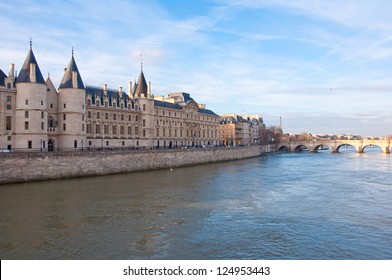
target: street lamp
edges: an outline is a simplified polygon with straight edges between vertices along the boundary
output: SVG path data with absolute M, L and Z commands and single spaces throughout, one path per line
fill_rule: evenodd
M 40 143 L 40 152 L 42 152 L 42 146 L 43 140 L 41 138 Z

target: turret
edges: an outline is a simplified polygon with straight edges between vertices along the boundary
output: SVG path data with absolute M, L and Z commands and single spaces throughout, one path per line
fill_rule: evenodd
M 17 92 L 16 96 L 15 127 L 15 149 L 37 151 L 42 151 L 47 150 L 47 143 L 48 139 L 47 128 L 47 115 L 46 111 L 47 105 L 47 97 L 46 93 L 47 87 L 39 67 L 32 50 L 32 44 L 30 40 L 30 49 L 23 65 L 16 80 L 16 86 Z M 12 65 L 9 72 L 14 71 Z
M 85 88 L 74 58 L 74 54 L 72 49 L 72 56 L 64 74 L 63 78 L 59 87 L 58 104 L 58 149 L 63 150 L 76 150 L 81 149 L 86 138 L 85 111 Z

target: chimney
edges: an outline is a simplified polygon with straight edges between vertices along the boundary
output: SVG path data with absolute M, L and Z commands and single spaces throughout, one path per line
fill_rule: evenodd
M 36 81 L 36 64 L 32 63 L 30 63 L 30 82 L 35 83 Z
M 122 93 L 122 89 L 121 85 L 118 89 L 119 94 L 121 95 Z
M 72 84 L 73 88 L 77 88 L 78 87 L 77 76 L 77 71 L 72 71 Z
M 106 91 L 107 91 L 107 84 L 104 84 L 103 86 L 103 90 Z
M 131 99 L 132 95 L 132 82 L 129 82 L 128 87 L 128 95 Z
M 12 62 L 9 66 L 9 77 L 14 77 L 15 70 L 14 69 L 14 65 Z
M 149 81 L 147 87 L 147 97 L 150 97 L 151 95 L 151 81 Z

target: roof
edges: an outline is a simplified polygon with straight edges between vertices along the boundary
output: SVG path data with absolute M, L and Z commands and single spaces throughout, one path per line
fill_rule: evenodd
M 45 84 L 45 82 L 41 72 L 34 55 L 31 46 L 30 49 L 24 63 L 20 72 L 16 80 L 16 83 L 29 83 L 31 82 L 30 77 L 30 64 L 32 63 L 36 65 L 35 78 L 35 82 Z
M 182 110 L 181 106 L 180 106 L 177 104 L 172 103 L 168 102 L 166 102 L 158 100 L 154 100 L 154 106 L 156 106 L 168 108 L 173 109 Z
M 147 83 L 144 76 L 142 69 L 141 71 L 136 85 L 135 94 L 140 96 L 141 95 L 147 95 L 148 88 L 147 87 Z
M 0 86 L 5 86 L 5 80 L 7 77 L 7 76 L 0 68 Z
M 107 95 L 109 103 L 109 106 L 112 106 L 112 101 L 114 98 L 119 106 L 120 102 L 120 100 L 121 94 L 124 101 L 124 106 L 127 107 L 128 105 L 129 100 L 129 96 L 124 92 L 119 93 L 118 90 L 111 89 L 107 89 Z M 102 105 L 104 102 L 104 91 L 102 87 L 88 86 L 86 86 L 86 94 L 90 94 L 92 97 L 92 103 L 95 103 L 95 100 L 99 99 Z
M 77 78 L 76 84 L 76 88 L 80 89 L 84 89 L 85 88 L 79 72 L 75 61 L 73 55 L 72 56 L 65 73 L 64 74 L 63 78 L 59 87 L 59 89 L 72 88 L 74 88 L 72 78 L 72 73 L 75 72 L 76 72 L 76 80 Z
M 198 111 L 199 113 L 212 115 L 214 116 L 218 116 L 217 114 L 212 111 L 213 110 L 199 108 Z

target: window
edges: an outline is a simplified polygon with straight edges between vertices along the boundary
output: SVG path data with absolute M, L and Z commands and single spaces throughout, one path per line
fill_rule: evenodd
M 86 125 L 82 124 L 82 131 L 84 131 L 85 126 Z
M 100 126 L 98 123 L 96 126 L 96 133 L 100 133 Z
M 143 111 L 146 111 L 146 106 L 147 105 L 143 104 Z
M 128 126 L 128 135 L 131 135 L 132 133 L 132 127 L 130 126 Z
M 29 112 L 27 111 L 25 111 L 25 118 L 28 118 L 29 116 Z
M 100 112 L 97 112 L 96 114 L 96 118 L 99 119 L 100 119 Z
M 82 121 L 84 121 L 85 116 L 83 114 L 82 117 Z
M 7 136 L 7 141 L 11 141 L 12 140 L 12 136 Z
M 105 108 L 108 108 L 108 101 L 105 101 Z
M 91 106 L 91 99 L 88 99 L 87 101 L 87 105 L 90 106 Z
M 6 116 L 6 129 L 7 131 L 11 130 L 12 124 L 12 117 L 10 116 Z
M 135 121 L 138 122 L 138 116 L 135 116 Z
M 7 104 L 6 107 L 7 110 L 11 110 L 12 109 L 11 104 Z
M 64 122 L 63 127 L 63 131 L 66 131 L 66 124 Z
M 112 129 L 113 134 L 117 134 L 117 127 L 115 126 L 113 126 Z
M 109 114 L 107 113 L 105 113 L 105 119 L 108 120 L 109 118 Z
M 116 114 L 113 114 L 113 120 L 116 120 Z
M 6 96 L 6 100 L 7 102 L 11 102 L 12 101 L 12 97 L 10 96 Z
M 64 102 L 63 107 L 66 108 L 66 104 Z
M 146 131 L 144 129 L 143 131 L 143 137 L 147 136 L 146 135 Z
M 146 123 L 145 119 L 143 119 L 143 127 L 145 127 Z
M 117 106 L 116 102 L 113 103 L 113 108 L 116 108 Z
M 120 126 L 120 134 L 123 135 L 124 135 L 124 126 Z
M 25 122 L 25 130 L 28 130 L 29 128 L 29 122 Z
M 128 116 L 128 121 L 131 122 L 132 118 L 131 119 L 131 115 Z
M 44 112 L 41 112 L 41 117 L 43 120 L 44 116 Z
M 41 106 L 45 105 L 44 104 L 44 101 L 42 99 L 41 101 Z
M 25 105 L 28 105 L 28 99 L 25 100 Z
M 87 133 L 91 133 L 91 124 L 87 124 Z
M 28 149 L 32 149 L 32 141 L 28 141 Z
M 109 132 L 108 125 L 104 125 L 104 134 L 109 134 Z
M 66 114 L 63 114 L 63 120 L 66 120 Z
M 74 140 L 74 148 L 77 148 L 77 140 Z
M 135 134 L 138 135 L 138 127 L 135 127 Z
M 41 130 L 44 130 L 44 122 L 41 122 Z
M 156 137 L 159 137 L 159 128 L 156 128 Z
M 124 121 L 124 114 L 121 114 L 121 121 Z

